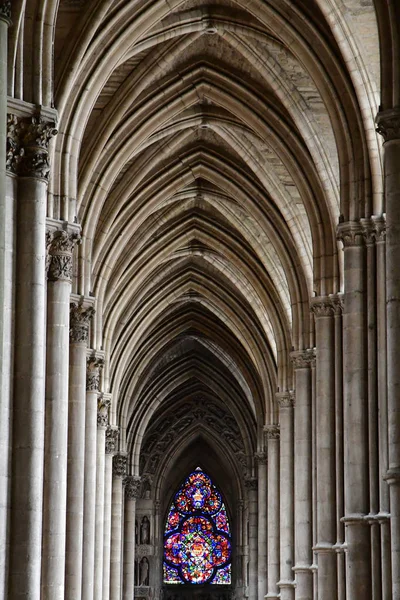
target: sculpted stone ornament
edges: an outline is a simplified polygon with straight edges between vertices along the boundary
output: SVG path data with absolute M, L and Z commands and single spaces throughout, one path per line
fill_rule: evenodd
M 280 409 L 294 408 L 295 404 L 295 393 L 293 390 L 289 390 L 289 391 L 277 393 L 276 396 Z
M 247 490 L 252 491 L 256 491 L 258 488 L 258 483 L 257 478 L 248 476 L 248 477 L 245 478 L 245 486 Z
M 71 303 L 70 306 L 70 343 L 86 343 L 88 338 L 89 328 L 90 322 L 95 312 L 93 307 L 84 308 L 81 304 Z
M 80 235 L 77 233 L 69 233 L 66 231 L 57 231 L 53 233 L 49 242 L 48 257 L 48 279 L 51 281 L 63 281 L 72 282 L 72 272 L 73 262 L 72 255 L 74 247 L 80 240 Z
M 128 457 L 124 454 L 115 454 L 113 457 L 113 476 L 116 477 L 120 478 L 124 478 L 126 474 L 127 458 Z
M 376 120 L 377 127 L 376 131 L 383 137 L 385 142 L 396 140 L 400 139 L 400 110 L 397 108 L 392 110 L 383 111 L 377 115 Z
M 111 426 L 109 425 L 106 430 L 105 449 L 105 454 L 112 454 L 116 453 L 119 436 L 119 428 L 115 426 Z
M 268 440 L 279 440 L 280 438 L 280 429 L 279 425 L 269 425 L 264 428 L 264 431 Z
M 125 486 L 125 490 L 126 498 L 130 500 L 136 499 L 140 497 L 141 487 L 141 478 L 138 476 L 128 475 L 130 476 L 126 476 L 123 482 Z
M 100 382 L 100 374 L 102 369 L 104 365 L 104 359 L 93 355 L 87 358 L 87 367 L 86 390 L 89 391 L 98 391 Z
M 310 309 L 314 314 L 316 318 L 326 317 L 330 317 L 334 316 L 335 310 L 333 302 L 333 298 L 328 296 L 320 297 L 311 299 L 311 304 Z
M 292 361 L 294 369 L 309 368 L 315 364 L 316 353 L 314 348 L 299 351 L 295 351 L 290 354 L 290 357 Z
M 11 24 L 11 0 L 0 0 L 0 17 L 8 22 L 8 24 Z
M 54 122 L 49 123 L 40 116 L 32 116 L 28 118 L 19 117 L 15 115 L 8 115 L 7 128 L 7 152 L 6 167 L 8 171 L 21 176 L 39 178 L 48 180 L 50 168 L 48 149 L 50 140 L 58 133 Z
M 363 246 L 365 242 L 364 234 L 362 224 L 358 221 L 350 221 L 346 222 L 340 222 L 337 228 L 337 239 L 342 242 L 344 248 L 357 247 Z
M 254 455 L 255 457 L 255 461 L 259 464 L 264 465 L 262 464 L 267 464 L 268 460 L 267 453 L 263 452 L 259 452 Z
M 108 424 L 108 414 L 109 408 L 111 404 L 111 400 L 105 398 L 103 394 L 101 394 L 98 399 L 98 407 L 97 420 L 97 424 L 99 428 L 107 428 Z

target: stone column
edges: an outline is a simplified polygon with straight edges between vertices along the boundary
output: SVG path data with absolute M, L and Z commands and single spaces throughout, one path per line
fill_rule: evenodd
M 65 600 L 75 600 L 80 597 L 82 589 L 83 516 L 84 494 L 85 438 L 86 379 L 86 355 L 90 321 L 94 313 L 94 309 L 86 301 L 79 303 L 70 303 L 70 338 L 69 361 L 69 387 L 67 484 L 66 537 L 65 594 Z
M 125 499 L 124 522 L 124 545 L 123 568 L 123 600 L 133 600 L 134 596 L 134 579 L 135 575 L 134 571 L 135 561 L 135 524 L 136 500 L 140 494 L 140 489 L 141 481 L 140 477 L 130 475 L 125 478 Z
M 94 596 L 95 519 L 96 513 L 96 462 L 97 440 L 97 421 L 98 399 L 100 379 L 100 373 L 104 363 L 103 357 L 98 353 L 90 352 L 87 361 L 85 431 L 85 466 L 83 532 L 83 555 L 82 578 L 82 600 L 93 600 Z
M 68 415 L 69 328 L 70 298 L 72 278 L 72 254 L 74 246 L 79 238 L 78 232 L 68 231 L 48 231 L 49 253 L 48 259 L 46 375 L 45 420 L 44 492 L 42 556 L 42 578 L 41 583 L 42 597 L 51 600 L 64 600 L 66 525 L 67 483 Z
M 294 460 L 295 495 L 294 502 L 295 532 L 295 561 L 294 572 L 296 577 L 295 600 L 313 600 L 313 575 L 311 569 L 313 560 L 312 545 L 312 394 L 311 366 L 315 359 L 314 349 L 291 353 L 295 376 L 296 407 L 294 413 L 294 445 L 295 449 Z
M 294 440 L 294 411 L 295 399 L 293 391 L 286 392 L 277 394 L 277 400 L 279 404 L 280 426 L 280 580 L 278 584 L 280 591 L 280 596 L 281 600 L 294 600 L 294 583 L 293 578 L 294 556 L 294 448 L 293 444 Z
M 120 453 L 114 455 L 113 460 L 112 500 L 111 521 L 111 546 L 110 569 L 110 600 L 121 600 L 121 576 L 122 554 L 122 523 L 123 501 L 123 481 L 126 474 L 127 456 Z
M 95 533 L 95 554 L 94 577 L 94 599 L 101 599 L 102 595 L 103 577 L 103 561 L 104 539 L 104 494 L 105 472 L 105 442 L 106 432 L 108 425 L 108 417 L 111 400 L 107 395 L 101 394 L 98 403 L 97 426 L 97 441 L 96 464 L 96 500 Z
M 267 510 L 267 529 L 268 541 L 267 545 L 268 551 L 268 593 L 266 597 L 272 600 L 276 600 L 279 596 L 278 584 L 280 571 L 279 513 L 279 441 L 280 433 L 278 425 L 270 425 L 265 427 L 268 449 L 268 487 Z
M 343 520 L 346 527 L 347 552 L 346 557 L 346 577 L 347 597 L 352 598 L 362 598 L 367 600 L 371 598 L 370 530 L 365 517 L 369 511 L 368 440 L 368 415 L 366 335 L 367 326 L 365 310 L 366 301 L 365 274 L 365 251 L 363 231 L 359 221 L 338 224 L 338 237 L 342 240 L 344 247 L 344 312 L 343 316 L 344 378 L 344 462 L 345 492 L 345 515 Z
M 388 452 L 389 456 L 386 480 L 390 487 L 392 590 L 393 599 L 400 597 L 400 405 L 399 401 L 400 389 L 400 369 L 398 363 L 398 350 L 400 346 L 400 192 L 400 108 L 380 112 L 377 117 L 378 130 L 384 138 L 384 162 L 386 221 L 386 280 L 387 360 L 387 398 L 388 420 Z
M 10 166 L 19 176 L 18 182 L 16 300 L 13 420 L 11 510 L 11 541 L 9 598 L 40 598 L 42 523 L 43 490 L 44 438 L 45 359 L 45 298 L 46 286 L 45 277 L 46 247 L 45 243 L 47 187 L 50 168 L 48 153 L 49 141 L 56 132 L 55 127 L 40 116 L 27 118 L 15 119 L 15 147 L 10 158 Z
M 14 253 L 14 230 L 15 226 L 14 211 L 14 202 L 8 197 L 7 190 L 6 163 L 8 146 L 7 123 L 7 67 L 8 27 L 11 23 L 11 2 L 2 0 L 0 4 L 0 388 L 2 392 L 0 399 L 0 540 L 4 540 L 0 545 L 0 598 L 7 598 L 8 560 L 9 542 L 10 478 L 11 456 L 12 390 L 11 383 L 12 378 L 12 339 L 13 305 Z
M 267 453 L 261 452 L 254 455 L 258 466 L 257 474 L 258 473 L 258 545 L 258 599 L 263 600 L 267 592 L 267 566 L 268 562 L 267 555 Z
M 337 559 L 334 547 L 336 542 L 336 480 L 335 457 L 335 348 L 334 307 L 332 298 L 328 297 L 313 298 L 311 307 L 315 317 L 316 359 L 316 411 L 315 416 L 316 440 L 317 543 L 314 549 L 318 555 L 318 599 L 323 600 L 329 597 L 336 598 L 337 594 Z
M 247 490 L 248 514 L 249 533 L 248 538 L 248 546 L 249 550 L 248 561 L 248 567 L 249 571 L 248 580 L 248 598 L 251 600 L 257 600 L 258 596 L 257 550 L 258 535 L 257 530 L 258 523 L 257 520 L 257 479 L 253 477 L 248 477 L 245 481 L 245 485 Z
M 103 556 L 103 593 L 102 600 L 109 600 L 110 596 L 110 571 L 111 549 L 111 523 L 112 501 L 113 462 L 113 457 L 117 449 L 119 435 L 119 431 L 118 427 L 108 426 L 106 433 L 105 456 L 105 470 L 104 493 L 104 533 Z

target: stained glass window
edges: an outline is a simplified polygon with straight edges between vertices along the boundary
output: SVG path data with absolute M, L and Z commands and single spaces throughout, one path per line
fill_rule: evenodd
M 207 474 L 198 467 L 195 471 L 191 473 L 175 496 L 167 517 L 164 539 L 164 583 L 171 584 L 231 584 L 231 537 L 228 517 L 221 495 Z

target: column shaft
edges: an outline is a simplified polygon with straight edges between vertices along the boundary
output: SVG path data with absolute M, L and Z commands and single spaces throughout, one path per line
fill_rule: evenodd
M 267 455 L 263 453 L 256 454 L 256 460 L 258 464 L 258 524 L 257 528 L 258 538 L 258 599 L 263 600 L 267 592 Z
M 267 528 L 268 540 L 268 591 L 267 598 L 273 599 L 277 599 L 279 594 L 278 584 L 280 572 L 280 545 L 279 540 L 280 536 L 279 519 L 279 451 L 279 427 L 272 425 L 266 427 L 266 433 L 268 448 L 268 485 L 267 514 L 268 524 Z
M 123 501 L 123 481 L 126 471 L 126 464 L 127 460 L 125 455 L 117 454 L 113 458 L 112 504 L 111 519 L 111 546 L 110 569 L 110 600 L 121 600 L 121 585 L 122 547 L 122 523 Z
M 279 415 L 280 413 L 280 580 L 278 584 L 280 591 L 280 596 L 282 600 L 294 600 L 294 583 L 293 578 L 294 556 L 294 448 L 293 444 L 294 440 L 294 417 L 293 413 L 294 397 L 291 391 L 277 395 L 280 408 Z
M 128 476 L 125 481 L 125 499 L 124 522 L 124 545 L 123 568 L 123 600 L 132 600 L 134 596 L 135 558 L 135 524 L 136 498 L 139 497 L 140 489 L 140 477 Z
M 249 570 L 248 593 L 249 600 L 256 600 L 258 596 L 257 549 L 258 536 L 257 531 L 258 520 L 257 519 L 257 479 L 249 478 L 246 482 L 248 502 L 248 511 L 249 533 L 248 543 L 249 551 Z
M 95 529 L 95 554 L 94 577 L 94 600 L 102 599 L 103 571 L 104 541 L 104 496 L 105 474 L 105 441 L 106 427 L 108 420 L 107 415 L 103 421 L 103 416 L 99 412 L 98 417 L 96 464 L 96 506 Z
M 104 493 L 104 534 L 103 557 L 103 593 L 102 600 L 109 600 L 110 596 L 110 564 L 111 542 L 111 518 L 112 496 L 112 461 L 113 457 L 112 453 L 107 452 L 107 435 L 109 431 L 107 429 L 106 436 L 105 474 Z
M 312 421 L 311 408 L 312 402 L 311 371 L 310 367 L 315 358 L 313 350 L 301 352 L 293 352 L 291 356 L 295 371 L 295 382 L 296 404 L 294 412 L 294 420 L 295 472 L 295 496 L 294 501 L 295 523 L 295 564 L 294 571 L 296 575 L 296 581 L 295 596 L 296 600 L 312 600 L 313 594 L 313 578 L 311 569 L 312 561 L 312 441 Z

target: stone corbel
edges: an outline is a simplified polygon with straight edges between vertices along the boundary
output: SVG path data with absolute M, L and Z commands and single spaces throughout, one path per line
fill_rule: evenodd
M 376 123 L 377 127 L 376 131 L 383 137 L 385 142 L 387 142 L 400 139 L 400 109 L 398 106 L 397 108 L 391 109 L 384 111 L 380 112 L 376 117 Z

